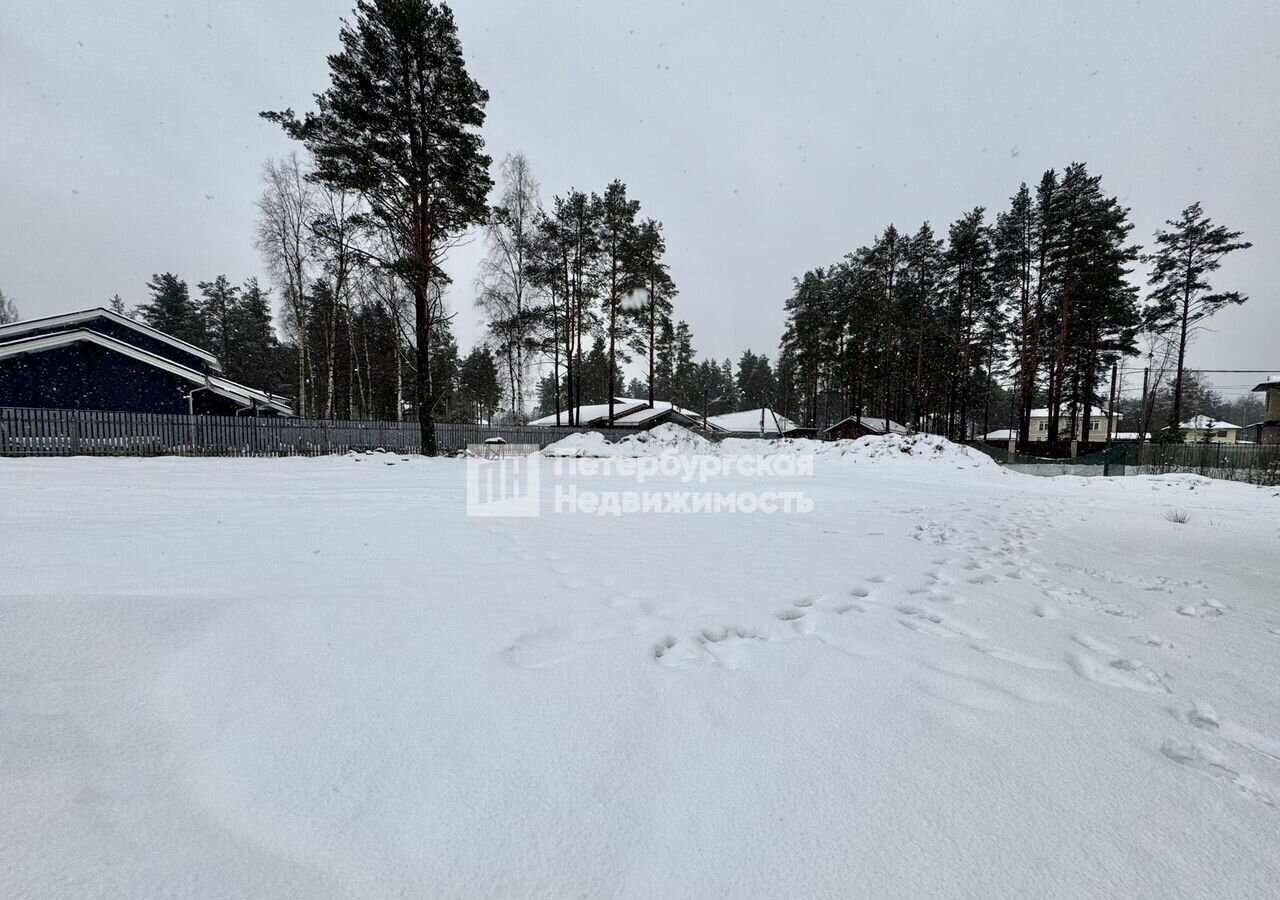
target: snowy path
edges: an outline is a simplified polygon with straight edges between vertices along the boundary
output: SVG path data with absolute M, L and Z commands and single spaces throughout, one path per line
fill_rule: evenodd
M 863 898 L 1269 898 L 1280 883 L 1280 498 L 1272 491 L 1194 478 L 1048 479 L 918 460 L 834 460 L 793 484 L 816 500 L 810 515 L 466 518 L 460 462 L 366 460 L 0 460 L 0 897 Z M 1187 525 L 1164 519 L 1173 507 L 1191 514 Z

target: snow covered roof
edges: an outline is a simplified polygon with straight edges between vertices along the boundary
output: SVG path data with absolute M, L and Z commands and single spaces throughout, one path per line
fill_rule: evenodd
M 1202 415 L 1197 415 L 1191 419 L 1180 423 L 1179 428 L 1187 430 L 1204 430 L 1211 429 L 1220 430 L 1239 429 L 1240 426 L 1206 416 Z
M 1016 431 L 1009 429 L 1000 429 L 989 432 L 985 435 L 985 440 L 998 441 L 1004 441 L 1016 439 L 1017 435 Z
M 607 419 L 609 412 L 609 404 L 587 404 L 578 407 L 572 421 L 579 425 L 585 425 L 602 417 Z M 561 411 L 557 424 L 557 415 L 553 414 L 533 420 L 529 424 L 535 426 L 542 426 L 569 425 L 571 420 L 569 408 Z M 625 401 L 616 397 L 614 410 L 615 418 L 637 411 L 647 405 L 639 401 Z
M 1272 389 L 1280 389 L 1280 377 L 1272 377 L 1267 380 L 1260 383 L 1251 390 L 1255 391 L 1264 391 Z
M 0 345 L 0 359 L 31 353 L 37 353 L 81 342 L 92 343 L 168 372 L 235 402 L 246 408 L 260 406 L 273 409 L 283 414 L 292 415 L 292 409 L 282 398 L 265 393 L 219 376 L 205 374 L 116 339 L 85 328 L 80 328 L 11 341 Z
M 633 398 L 615 397 L 614 414 L 614 424 L 626 427 L 635 427 L 673 411 L 691 421 L 702 421 L 701 413 L 676 406 L 669 401 L 656 401 L 651 408 L 647 401 Z M 577 426 L 598 425 L 607 425 L 610 406 L 606 403 L 585 405 L 578 408 L 574 421 Z M 530 421 L 531 426 L 557 426 L 556 415 L 552 414 Z M 570 423 L 569 410 L 561 410 L 559 425 L 566 426 Z
M 864 428 L 884 434 L 894 433 L 899 434 L 910 434 L 910 429 L 891 419 L 863 416 L 849 416 L 829 426 L 825 431 L 830 431 L 845 423 L 858 420 Z
M 26 320 L 0 326 L 0 343 L 33 331 L 60 326 L 77 326 L 93 320 L 103 318 L 151 337 L 201 359 L 220 372 L 222 367 L 217 358 L 209 352 L 165 333 L 141 322 L 134 320 L 105 308 L 98 307 L 80 311 Z
M 708 417 L 708 424 L 728 432 L 778 434 L 783 434 L 800 427 L 797 423 L 768 408 L 758 408 Z

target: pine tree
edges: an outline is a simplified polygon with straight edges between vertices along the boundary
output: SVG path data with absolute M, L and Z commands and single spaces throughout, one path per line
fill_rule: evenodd
M 213 282 L 201 282 L 197 284 L 201 294 L 197 304 L 209 342 L 209 349 L 217 355 L 224 366 L 231 355 L 232 337 L 231 319 L 240 300 L 238 287 L 234 285 L 223 275 L 218 275 Z
M 941 330 L 945 265 L 941 240 L 935 237 L 931 224 L 924 222 L 910 238 L 904 250 L 905 272 L 900 288 L 899 310 L 904 326 L 901 339 L 904 343 L 905 361 L 910 371 L 910 423 L 919 430 L 929 404 L 941 390 L 940 370 L 944 360 L 935 350 L 943 341 Z M 901 389 L 907 390 L 905 377 Z
M 655 401 L 655 388 L 658 378 L 658 344 L 664 333 L 669 333 L 671 327 L 672 299 L 677 291 L 662 258 L 665 252 L 665 241 L 661 232 L 661 223 L 649 218 L 638 227 L 634 247 L 634 268 L 643 301 L 629 312 L 635 323 L 631 348 L 646 360 L 648 402 L 652 405 Z
M 496 362 L 488 347 L 476 347 L 460 364 L 458 372 L 458 404 L 461 409 L 469 411 L 468 418 L 474 422 L 485 423 L 490 422 L 501 401 L 502 391 Z
M 405 281 L 414 298 L 416 350 L 416 388 L 423 454 L 435 455 L 431 353 L 438 309 L 434 297 L 444 278 L 440 265 L 452 236 L 487 217 L 486 197 L 492 184 L 478 128 L 483 124 L 488 93 L 468 75 L 451 8 L 425 0 L 358 0 L 352 23 L 344 23 L 340 33 L 342 51 L 328 58 L 331 86 L 316 98 L 317 110 L 299 121 L 292 111 L 263 113 L 263 117 L 281 124 L 290 136 L 304 142 L 315 158 L 314 179 L 336 190 L 356 192 L 368 203 L 369 215 L 396 251 L 385 263 Z
M 622 306 L 624 297 L 639 286 L 635 271 L 637 230 L 636 219 L 639 212 L 639 203 L 627 197 L 626 186 L 618 179 L 608 185 L 603 195 L 592 195 L 593 216 L 598 223 L 600 255 L 598 274 L 608 340 L 609 373 L 616 371 L 619 363 L 619 345 L 626 342 L 629 321 Z M 616 384 L 612 379 L 607 389 L 608 422 L 611 427 L 614 423 Z
M 678 406 L 690 408 L 698 404 L 701 396 L 697 368 L 690 327 L 683 321 L 679 321 L 675 327 L 673 339 L 672 386 L 672 401 Z
M 759 355 L 748 349 L 740 357 L 736 377 L 736 385 L 739 403 L 742 408 L 747 409 L 770 407 L 775 404 L 776 384 L 774 373 L 767 356 Z
M 654 374 L 651 384 L 651 392 L 657 398 L 674 402 L 675 394 L 675 375 L 676 345 L 675 330 L 670 317 L 663 317 L 659 325 L 655 357 Z
M 1012 336 L 1016 379 L 1018 440 L 1024 443 L 1029 440 L 1030 414 L 1034 403 L 1039 357 L 1040 327 L 1044 310 L 1032 300 L 1035 222 L 1035 209 L 1028 186 L 1024 182 L 1010 201 L 1009 211 L 999 214 L 992 235 L 992 280 L 996 298 L 1009 312 L 1013 321 Z
M 1226 306 L 1245 303 L 1247 296 L 1239 292 L 1215 292 L 1207 277 L 1220 268 L 1222 258 L 1230 253 L 1251 247 L 1250 242 L 1240 240 L 1243 232 L 1216 225 L 1204 214 L 1200 203 L 1196 202 L 1184 209 L 1179 219 L 1166 221 L 1171 230 L 1158 230 L 1155 235 L 1156 250 L 1145 259 L 1152 265 L 1149 282 L 1153 288 L 1145 315 L 1148 324 L 1156 333 L 1176 335 L 1177 359 L 1170 424 L 1171 431 L 1179 430 L 1183 406 L 1185 356 L 1188 343 L 1200 323 Z
M 151 300 L 138 308 L 138 313 L 146 324 L 173 337 L 204 349 L 208 341 L 208 334 L 199 309 L 191 300 L 186 282 L 171 273 L 155 274 L 146 286 L 151 292 Z
M 108 302 L 108 309 L 117 314 L 123 316 L 127 315 L 125 303 L 118 293 L 115 293 Z
M 550 344 L 553 349 L 553 373 L 557 371 L 562 359 L 564 368 L 565 402 L 568 409 L 567 424 L 576 425 L 577 407 L 582 406 L 580 369 L 582 365 L 584 339 L 597 331 L 599 320 L 595 307 L 596 294 L 595 273 L 599 256 L 598 225 L 590 198 L 581 191 L 571 190 L 565 197 L 554 197 L 552 213 L 540 218 L 535 242 L 536 274 L 538 281 L 548 292 L 552 300 L 549 308 Z
M 445 421 L 451 421 L 457 410 L 458 377 L 460 365 L 457 344 L 447 320 L 441 317 L 433 317 L 433 326 L 429 339 L 428 357 L 430 364 L 427 383 L 431 419 L 439 418 Z
M 228 376 L 249 386 L 275 393 L 280 389 L 280 374 L 277 368 L 277 343 L 274 333 L 268 292 L 261 289 L 256 278 L 249 278 L 240 290 L 239 300 L 230 311 L 228 321 L 229 343 L 230 349 L 223 363 Z
M 948 436 L 968 440 L 972 432 L 971 404 L 973 400 L 975 375 L 984 355 L 984 348 L 990 339 L 996 317 L 990 280 L 991 250 L 988 230 L 984 222 L 984 208 L 977 207 L 951 225 L 945 258 L 948 270 L 953 342 L 950 381 L 951 400 L 948 405 Z
M 1056 328 L 1057 337 L 1049 383 L 1049 442 L 1060 445 L 1063 435 L 1059 424 L 1064 407 L 1071 412 L 1068 440 L 1079 438 L 1095 398 L 1098 379 L 1113 353 L 1131 351 L 1138 321 L 1135 292 L 1127 282 L 1128 264 L 1137 258 L 1137 248 L 1126 243 L 1132 227 L 1127 218 L 1128 211 L 1114 198 L 1103 195 L 1099 177 L 1089 175 L 1084 164 L 1074 163 L 1065 169 L 1054 199 L 1052 234 L 1047 246 L 1048 312 Z

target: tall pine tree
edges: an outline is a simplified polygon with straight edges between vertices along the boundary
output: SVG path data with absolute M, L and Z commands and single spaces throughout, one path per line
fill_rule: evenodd
M 317 109 L 300 120 L 290 111 L 262 113 L 308 147 L 315 159 L 314 179 L 333 189 L 358 193 L 368 205 L 370 221 L 386 236 L 395 254 L 382 262 L 403 279 L 413 296 L 416 355 L 416 393 L 423 454 L 435 455 L 431 345 L 440 310 L 435 299 L 445 278 L 441 264 L 452 237 L 487 218 L 486 198 L 492 184 L 479 130 L 488 94 L 467 72 L 452 12 L 446 4 L 422 0 L 358 0 L 353 19 L 340 30 L 341 51 L 328 58 L 331 86 L 315 98 Z

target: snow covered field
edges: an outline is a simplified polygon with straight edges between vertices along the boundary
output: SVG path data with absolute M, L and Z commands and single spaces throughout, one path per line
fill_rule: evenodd
M 1273 491 L 1197 478 L 1030 478 L 951 451 L 911 457 L 891 449 L 818 457 L 813 478 L 776 476 L 769 488 L 803 491 L 815 504 L 810 514 L 466 517 L 464 462 L 387 457 L 263 460 L 0 460 L 0 896 L 8 898 L 990 898 L 1275 898 L 1280 884 L 1280 497 Z M 717 489 L 757 490 L 761 480 L 736 475 Z

